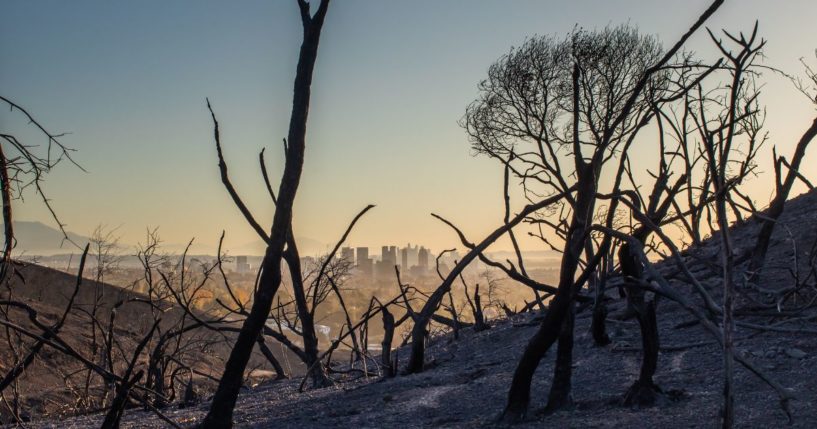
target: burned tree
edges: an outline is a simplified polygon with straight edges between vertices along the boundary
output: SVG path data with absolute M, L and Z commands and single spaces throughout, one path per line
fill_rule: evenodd
M 11 322 L 11 310 L 20 302 L 14 300 L 12 277 L 23 278 L 18 269 L 20 265 L 12 259 L 12 253 L 16 245 L 12 203 L 16 200 L 22 201 L 24 191 L 32 187 L 62 232 L 64 240 L 70 241 L 58 216 L 44 190 L 46 175 L 61 162 L 67 161 L 82 169 L 71 157 L 72 150 L 62 143 L 61 138 L 65 135 L 50 132 L 27 110 L 8 98 L 0 96 L 0 104 L 4 105 L 15 119 L 4 122 L 4 129 L 0 130 L 0 200 L 2 200 L 2 211 L 4 239 L 0 259 L 0 281 L 3 287 L 2 295 L 7 302 L 0 306 L 0 314 L 3 322 Z M 44 341 L 37 340 L 33 345 L 27 345 L 24 339 L 25 335 L 6 325 L 4 329 L 6 345 L 13 355 L 13 361 L 9 371 L 0 382 L 0 400 L 8 404 L 3 393 L 7 387 L 12 386 L 13 406 L 10 410 L 15 419 L 20 422 L 19 398 L 17 386 L 18 378 L 34 360 L 52 334 L 46 334 Z M 32 128 L 38 137 L 44 137 L 45 145 L 41 146 L 28 141 L 9 128 L 20 119 L 24 126 Z M 58 323 L 52 326 L 54 332 L 59 331 L 69 313 L 73 309 L 74 301 L 73 297 L 69 300 L 65 311 Z M 78 244 L 71 244 L 81 249 Z
M 46 138 L 45 153 L 38 153 L 33 149 L 38 146 L 22 141 L 8 130 L 0 130 L 0 191 L 2 191 L 2 213 L 4 224 L 4 241 L 0 279 L 5 279 L 12 251 L 16 243 L 14 236 L 12 200 L 21 199 L 25 189 L 33 187 L 62 233 L 65 240 L 70 242 L 61 222 L 44 191 L 45 176 L 61 162 L 66 161 L 81 169 L 71 156 L 73 150 L 62 143 L 61 139 L 65 134 L 51 133 L 28 111 L 10 99 L 0 96 L 0 102 L 8 107 L 9 111 L 19 113 L 25 122 Z M 78 244 L 73 244 L 79 248 Z
M 661 94 L 664 83 L 662 68 L 676 53 L 686 39 L 721 4 L 717 1 L 681 40 L 667 52 L 662 53 L 654 40 L 625 27 L 590 33 L 578 31 L 562 42 L 547 37 L 532 39 L 497 62 L 489 71 L 489 78 L 480 84 L 482 96 L 467 109 L 465 124 L 475 150 L 508 165 L 507 159 L 516 160 L 509 167 L 522 184 L 526 194 L 540 194 L 546 190 L 573 190 L 567 194 L 564 203 L 570 214 L 557 227 L 564 240 L 559 285 L 540 328 L 528 346 L 515 373 L 505 414 L 511 421 L 523 417 L 527 409 L 531 379 L 540 359 L 554 341 L 560 339 L 554 383 L 549 399 L 549 408 L 554 409 L 569 403 L 572 329 L 561 327 L 571 310 L 572 302 L 583 282 L 576 281 L 579 262 L 585 252 L 604 165 L 644 127 L 651 116 L 651 98 Z M 599 258 L 594 255 L 595 263 L 589 261 L 580 279 L 590 276 Z M 567 182 L 575 177 L 573 185 Z
M 739 134 L 748 128 L 750 133 L 754 124 L 751 120 L 743 130 L 743 119 L 756 109 L 756 94 L 746 76 L 752 72 L 751 68 L 765 42 L 757 39 L 757 23 L 748 39 L 743 33 L 737 38 L 728 33 L 724 34 L 738 45 L 738 52 L 733 52 L 727 48 L 723 42 L 710 33 L 716 44 L 730 64 L 731 81 L 728 86 L 729 94 L 722 105 L 727 106 L 714 122 L 714 127 L 703 118 L 699 124 L 701 135 L 705 147 L 709 174 L 712 178 L 715 204 L 721 247 L 723 278 L 723 323 L 724 379 L 724 399 L 722 413 L 722 427 L 731 428 L 734 424 L 734 381 L 733 377 L 734 355 L 734 326 L 733 313 L 735 290 L 735 285 L 733 280 L 734 260 L 733 246 L 730 235 L 729 215 L 727 211 L 728 181 L 728 169 L 731 165 L 729 157 Z
M 259 278 L 250 314 L 245 320 L 226 365 L 210 409 L 202 425 L 206 428 L 230 427 L 232 423 L 232 413 L 244 376 L 244 372 L 253 348 L 270 312 L 273 299 L 281 283 L 281 264 L 292 221 L 292 210 L 303 167 L 307 119 L 309 110 L 310 90 L 321 32 L 330 0 L 322 0 L 313 16 L 310 12 L 310 4 L 303 0 L 298 0 L 303 30 L 303 41 L 300 51 L 294 87 L 294 98 L 288 136 L 284 171 L 277 196 L 277 202 Z
M 18 287 L 24 283 L 28 264 L 12 260 L 11 255 L 15 242 L 11 204 L 14 199 L 21 198 L 25 189 L 32 188 L 40 197 L 68 241 L 64 228 L 44 191 L 46 175 L 59 163 L 67 160 L 72 163 L 71 150 L 60 142 L 62 135 L 49 132 L 30 114 L 16 103 L 0 96 L 13 114 L 20 113 L 35 130 L 45 136 L 45 146 L 26 142 L 6 130 L 0 131 L 0 161 L 3 196 L 3 212 L 6 236 L 2 266 L 3 291 L 0 306 L 0 322 L 6 334 L 7 344 L 15 359 L 0 381 L 0 397 L 12 390 L 14 407 L 13 416 L 18 422 L 28 418 L 19 400 L 17 386 L 40 358 L 51 364 L 56 355 L 68 361 L 48 369 L 62 377 L 66 398 L 66 409 L 73 413 L 109 410 L 108 425 L 115 426 L 125 409 L 141 404 L 154 412 L 171 426 L 178 426 L 157 409 L 172 402 L 175 396 L 174 381 L 179 371 L 189 371 L 192 365 L 187 359 L 192 349 L 199 353 L 203 342 L 190 332 L 193 328 L 185 324 L 185 317 L 162 319 L 171 307 L 170 294 L 153 289 L 156 284 L 150 277 L 155 271 L 146 268 L 147 294 L 143 295 L 127 288 L 118 289 L 103 283 L 118 257 L 115 240 L 98 230 L 93 241 L 96 266 L 95 281 L 83 281 L 90 245 L 84 247 L 73 289 L 67 289 L 56 321 L 40 308 L 40 298 L 31 301 Z M 164 336 L 168 331 L 175 332 L 173 346 L 162 350 L 162 367 L 167 371 L 157 375 L 150 362 L 145 368 L 146 351 L 158 333 Z M 151 328 L 139 333 L 140 324 L 129 319 L 127 331 L 122 329 L 121 313 L 128 314 L 140 305 L 151 311 L 138 312 L 150 320 Z M 84 330 L 87 325 L 88 333 L 77 340 L 75 332 Z M 52 354 L 43 355 L 47 347 Z M 43 153 L 38 153 L 37 147 L 43 148 Z
M 643 360 L 639 378 L 625 395 L 624 403 L 628 405 L 651 405 L 660 389 L 651 381 L 656 369 L 659 343 L 655 310 L 656 300 L 646 301 L 644 291 L 638 284 L 644 277 L 643 267 L 630 247 L 635 243 L 647 243 L 656 226 L 682 222 L 687 226 L 691 236 L 700 236 L 696 215 L 709 207 L 716 193 L 710 189 L 714 178 L 708 160 L 710 152 L 705 149 L 708 140 L 701 138 L 700 124 L 706 122 L 703 112 L 708 110 L 709 104 L 719 105 L 718 90 L 704 91 L 700 88 L 710 80 L 718 80 L 720 72 L 728 70 L 720 59 L 711 65 L 705 65 L 684 56 L 680 66 L 674 69 L 670 78 L 673 96 L 653 105 L 653 109 L 657 131 L 659 153 L 657 170 L 647 171 L 654 179 L 652 190 L 645 196 L 638 181 L 634 177 L 629 155 L 625 150 L 621 160 L 619 175 L 624 173 L 630 182 L 630 190 L 621 190 L 620 195 L 630 200 L 624 205 L 641 213 L 643 221 L 637 221 L 630 234 L 636 240 L 624 242 L 618 251 L 619 267 L 623 277 L 628 306 L 625 315 L 636 317 L 642 332 Z M 732 173 L 721 193 L 726 202 L 739 195 L 738 185 L 755 171 L 754 159 L 763 142 L 761 111 L 752 105 L 756 95 L 748 91 L 742 98 L 749 103 L 739 119 L 743 141 L 717 152 L 720 158 L 713 161 L 716 165 L 726 164 Z M 692 198 L 692 178 L 703 175 L 702 183 L 698 188 L 699 196 Z M 671 177 L 680 167 L 680 176 L 672 182 Z M 685 190 L 688 198 L 686 202 L 678 202 Z M 613 227 L 612 218 L 608 216 L 607 228 Z M 619 200 L 613 195 L 611 207 Z M 675 139 L 675 148 L 670 144 Z
M 472 244 L 471 250 L 454 266 L 441 283 L 428 298 L 419 312 L 412 312 L 414 324 L 411 333 L 411 353 L 409 362 L 406 369 L 407 373 L 417 373 L 423 371 L 425 363 L 425 342 L 428 334 L 427 329 L 430 322 L 462 271 L 473 261 L 477 258 L 492 244 L 511 229 L 519 224 L 529 215 L 537 210 L 541 210 L 564 198 L 565 194 L 561 193 L 528 205 L 511 220 L 495 230 L 478 244 Z M 540 285 L 544 291 L 552 291 L 546 286 Z M 438 216 L 433 215 L 439 219 L 448 222 Z
M 458 264 L 426 303 L 412 333 L 412 353 L 408 372 L 422 371 L 426 321 L 440 304 L 459 271 L 477 257 L 486 262 L 482 253 L 495 240 L 535 214 L 564 200 L 573 213 L 571 226 L 567 228 L 560 289 L 534 282 L 515 268 L 496 264 L 489 265 L 500 267 L 514 279 L 543 292 L 555 293 L 556 299 L 549 305 L 558 319 L 551 322 L 559 326 L 573 297 L 572 284 L 585 244 L 590 219 L 594 211 L 599 175 L 602 166 L 633 131 L 642 128 L 640 92 L 651 78 L 652 73 L 642 78 L 645 69 L 658 59 L 659 51 L 656 42 L 623 27 L 598 33 L 575 32 L 563 42 L 548 38 L 533 38 L 489 68 L 489 78 L 480 84 L 481 97 L 468 107 L 463 123 L 476 151 L 498 160 L 522 182 L 529 204 L 511 220 L 506 214 L 505 224 L 477 245 L 469 246 L 471 250 Z M 570 361 L 570 343 L 565 339 L 562 358 Z M 569 395 L 569 387 L 553 397 L 565 398 Z M 567 183 L 572 173 L 579 179 L 574 183 Z M 585 146 L 593 151 L 588 157 L 583 156 Z M 583 142 L 580 132 L 588 136 Z M 547 199 L 536 196 L 551 194 Z M 622 60 L 630 60 L 621 68 Z
M 747 282 L 756 282 L 764 264 L 776 222 L 782 213 L 787 199 L 794 184 L 798 178 L 803 179 L 799 170 L 809 144 L 817 137 L 817 117 L 802 135 L 797 144 L 791 160 L 787 161 L 783 156 L 777 156 L 776 151 L 774 155 L 775 187 L 775 194 L 762 220 L 762 225 L 757 238 L 757 242 L 751 256 L 750 263 L 747 274 Z M 810 88 L 800 80 L 794 79 L 796 87 L 812 102 L 817 104 L 817 95 L 812 93 L 815 88 Z M 808 80 L 817 88 L 817 72 L 804 63 Z M 784 165 L 788 171 L 784 178 L 782 172 Z
M 523 418 L 527 410 L 531 380 L 541 358 L 558 338 L 560 344 L 548 408 L 555 409 L 570 403 L 570 374 L 572 329 L 562 327 L 570 314 L 573 300 L 604 258 L 609 257 L 610 240 L 604 237 L 596 250 L 590 241 L 592 222 L 597 213 L 596 202 L 600 195 L 599 182 L 608 161 L 616 157 L 622 158 L 611 195 L 618 192 L 626 154 L 636 135 L 655 119 L 656 109 L 688 92 L 688 87 L 668 89 L 668 76 L 676 65 L 670 64 L 686 41 L 721 5 L 723 1 L 715 1 L 668 51 L 661 52 L 654 41 L 626 28 L 609 29 L 593 33 L 578 31 L 563 42 L 545 38 L 532 39 L 497 62 L 489 71 L 489 77 L 480 84 L 481 97 L 468 108 L 464 123 L 476 151 L 498 160 L 520 181 L 526 198 L 550 192 L 567 190 L 559 218 L 552 222 L 541 214 L 529 218 L 541 230 L 537 235 L 549 246 L 554 246 L 541 227 L 549 228 L 564 242 L 559 284 L 540 327 L 526 349 L 515 372 L 504 417 L 509 420 Z M 615 217 L 615 206 L 607 207 L 609 225 Z

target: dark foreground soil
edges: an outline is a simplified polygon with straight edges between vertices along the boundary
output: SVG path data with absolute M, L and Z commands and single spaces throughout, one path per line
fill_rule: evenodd
M 465 330 L 457 343 L 442 339 L 428 350 L 435 366 L 422 374 L 383 380 L 373 379 L 326 389 L 298 393 L 299 379 L 272 383 L 242 393 L 236 412 L 236 427 L 302 428 L 308 427 L 491 427 L 502 410 L 511 375 L 522 348 L 535 327 L 517 327 L 509 320 L 494 326 L 490 331 L 475 333 Z M 587 332 L 588 320 L 584 317 L 578 321 L 573 388 L 575 408 L 546 416 L 542 415 L 552 368 L 552 353 L 543 359 L 533 388 L 530 420 L 518 427 L 715 427 L 720 403 L 722 362 L 718 347 L 700 327 L 676 329 L 665 323 L 661 324 L 663 346 L 656 381 L 668 394 L 665 403 L 651 408 L 632 409 L 621 406 L 621 396 L 637 376 L 640 363 L 638 327 L 631 322 L 615 323 L 611 329 L 613 344 L 604 348 L 594 348 Z M 817 347 L 812 339 L 794 335 L 764 334 L 739 341 L 739 347 L 755 356 L 754 360 L 786 386 L 795 390 L 798 399 L 791 404 L 795 427 L 817 428 L 815 368 Z M 740 367 L 737 373 L 737 421 L 739 427 L 779 427 L 787 422 L 773 391 Z M 138 428 L 161 427 L 166 424 L 148 412 L 132 411 L 125 414 L 123 427 Z M 189 409 L 167 411 L 167 416 L 190 427 L 204 417 L 208 403 Z M 44 424 L 40 427 L 98 427 L 102 417 L 94 416 Z M 806 352 L 806 357 L 796 358 L 786 353 L 794 349 Z

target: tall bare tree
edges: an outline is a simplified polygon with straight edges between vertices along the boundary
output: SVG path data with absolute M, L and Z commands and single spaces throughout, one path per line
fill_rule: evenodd
M 233 411 L 250 356 L 269 314 L 273 299 L 281 283 L 281 266 L 285 245 L 291 229 L 293 206 L 303 167 L 306 138 L 306 130 L 313 74 L 321 32 L 330 0 L 322 0 L 313 16 L 310 11 L 310 4 L 304 0 L 297 0 L 303 29 L 303 40 L 300 50 L 294 86 L 293 103 L 288 135 L 284 170 L 277 196 L 277 202 L 270 232 L 270 237 L 260 270 L 260 274 L 250 314 L 245 320 L 231 353 L 209 411 L 202 424 L 203 428 L 220 428 L 231 427 Z M 216 125 L 216 138 L 219 138 Z
M 517 420 L 525 415 L 529 400 L 531 380 L 541 358 L 555 341 L 559 340 L 554 377 L 547 408 L 554 409 L 570 403 L 570 368 L 572 364 L 572 329 L 570 323 L 574 298 L 602 257 L 593 254 L 578 278 L 581 258 L 587 249 L 603 167 L 650 122 L 654 103 L 665 95 L 666 66 L 687 40 L 721 5 L 723 1 L 715 1 L 670 50 L 661 53 L 655 41 L 626 28 L 609 29 L 593 33 L 578 31 L 562 42 L 551 39 L 532 39 L 497 62 L 489 71 L 489 78 L 481 83 L 482 96 L 467 110 L 465 123 L 475 149 L 506 164 L 508 159 L 516 159 L 516 166 L 509 167 L 522 182 L 527 195 L 536 195 L 548 190 L 566 191 L 565 204 L 570 214 L 554 228 L 564 241 L 559 284 L 540 327 L 528 345 L 514 374 L 504 415 L 508 420 Z

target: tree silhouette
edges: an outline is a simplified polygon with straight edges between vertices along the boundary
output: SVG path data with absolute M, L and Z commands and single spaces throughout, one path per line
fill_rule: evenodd
M 526 348 L 514 374 L 504 415 L 510 421 L 525 417 L 529 401 L 531 380 L 540 360 L 554 342 L 559 341 L 553 382 L 548 402 L 549 410 L 569 404 L 572 357 L 572 319 L 574 298 L 605 252 L 596 253 L 576 280 L 582 254 L 586 251 L 604 165 L 634 138 L 653 116 L 652 105 L 666 96 L 666 65 L 676 54 L 685 42 L 721 5 L 723 1 L 715 1 L 678 42 L 665 52 L 661 53 L 654 41 L 624 27 L 595 32 L 576 31 L 564 42 L 546 38 L 532 39 L 497 62 L 489 71 L 489 78 L 480 84 L 482 96 L 468 108 L 464 122 L 475 149 L 508 165 L 511 159 L 517 163 L 508 167 L 523 183 L 527 192 L 536 196 L 549 189 L 567 193 L 565 203 L 571 213 L 558 228 L 564 238 L 559 284 L 540 327 Z M 530 149 L 518 146 L 520 142 L 528 143 Z
M 277 202 L 266 251 L 261 266 L 261 271 L 249 316 L 245 319 L 240 332 L 231 352 L 208 414 L 202 424 L 203 428 L 220 428 L 231 427 L 233 410 L 250 356 L 270 312 L 273 299 L 281 283 L 281 264 L 286 243 L 291 229 L 292 209 L 303 168 L 307 121 L 310 99 L 310 91 L 321 32 L 330 0 L 322 0 L 313 16 L 310 12 L 310 4 L 304 0 L 298 0 L 303 30 L 303 42 L 301 46 L 294 85 L 294 96 L 288 135 L 284 170 L 277 196 Z M 219 138 L 217 125 L 214 134 Z

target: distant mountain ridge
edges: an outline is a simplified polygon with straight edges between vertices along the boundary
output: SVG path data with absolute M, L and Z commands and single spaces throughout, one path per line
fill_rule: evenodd
M 64 239 L 65 235 L 58 229 L 37 221 L 13 221 L 14 235 L 17 242 L 14 251 L 15 256 L 20 254 L 47 256 L 80 252 L 82 251 Z M 263 255 L 267 246 L 260 240 L 236 245 L 225 244 L 225 249 L 232 255 Z M 327 244 L 308 237 L 298 237 L 299 246 L 303 255 L 308 256 L 324 253 L 330 250 Z M 217 244 L 200 242 L 195 240 L 189 250 L 189 254 L 216 254 Z M 80 247 L 91 241 L 90 237 L 66 230 L 68 238 Z M 183 253 L 188 243 L 163 243 L 163 249 L 172 253 Z M 131 243 L 119 243 L 119 248 L 131 250 Z
M 69 253 L 77 250 L 74 245 L 65 240 L 65 236 L 59 229 L 51 227 L 38 221 L 13 221 L 14 235 L 17 243 L 14 252 L 16 254 L 26 254 L 47 255 L 61 253 Z M 69 240 L 79 245 L 83 245 L 91 240 L 87 237 L 73 232 L 66 231 Z M 5 240 L 5 233 L 3 237 Z

